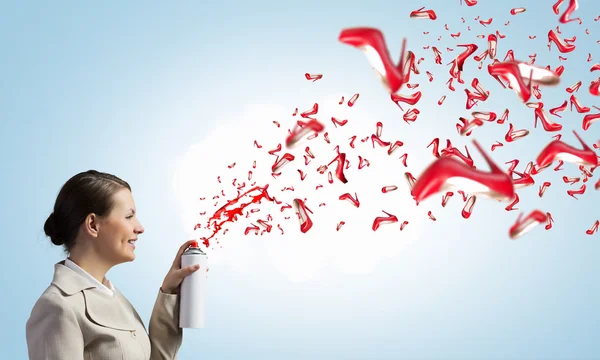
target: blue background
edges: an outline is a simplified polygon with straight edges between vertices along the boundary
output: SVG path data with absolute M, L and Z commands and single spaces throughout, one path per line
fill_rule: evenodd
M 361 92 L 360 107 L 387 124 L 385 130 L 422 144 L 421 152 L 433 137 L 450 138 L 459 149 L 470 140 L 457 136 L 453 123 L 465 115 L 463 84 L 451 95 L 445 87 L 451 56 L 444 48 L 475 41 L 484 50 L 487 41 L 474 38 L 498 30 L 508 38 L 499 40 L 498 58 L 503 59 L 509 45 L 517 57 L 528 62 L 527 54 L 537 53 L 536 65 L 558 67 L 557 49 L 546 50 L 546 32 L 560 23 L 550 8 L 555 1 L 481 1 L 474 7 L 459 6 L 459 1 L 306 1 L 180 2 L 167 4 L 159 1 L 95 2 L 1 2 L 0 7 L 0 138 L 3 246 L 1 306 L 4 313 L 0 344 L 5 359 L 26 359 L 25 324 L 34 303 L 52 279 L 53 265 L 65 257 L 44 235 L 43 226 L 61 186 L 70 176 L 90 168 L 113 173 L 130 183 L 145 233 L 138 244 L 136 261 L 113 268 L 108 277 L 130 300 L 147 323 L 161 282 L 179 246 L 188 236 L 181 223 L 182 211 L 173 194 L 173 174 L 178 160 L 189 146 L 200 141 L 224 119 L 235 117 L 246 105 L 265 102 L 293 107 L 310 103 L 323 94 Z M 226 266 L 211 267 L 206 329 L 186 331 L 178 358 L 351 359 L 600 359 L 600 333 L 599 233 L 589 236 L 584 233 L 599 217 L 597 194 L 590 179 L 587 192 L 577 200 L 565 195 L 569 186 L 560 180 L 563 175 L 578 176 L 577 166 L 567 164 L 562 172 L 547 171 L 536 178 L 536 186 L 520 191 L 520 210 L 527 212 L 537 207 L 551 212 L 556 222 L 549 232 L 540 227 L 514 242 L 506 234 L 517 215 L 490 201 L 479 201 L 470 220 L 461 219 L 459 202 L 438 213 L 438 222 L 426 221 L 418 239 L 398 256 L 384 260 L 367 274 L 348 274 L 324 270 L 307 281 L 291 281 L 259 257 L 240 272 Z M 418 122 L 408 126 L 359 51 L 336 41 L 341 28 L 372 25 L 384 31 L 393 59 L 397 59 L 402 37 L 407 37 L 409 49 L 426 58 L 416 79 L 424 93 Z M 577 50 L 567 55 L 566 69 L 557 88 L 541 88 L 546 109 L 560 105 L 569 96 L 563 89 L 581 79 L 584 83 L 577 96 L 584 105 L 600 104 L 586 89 L 593 78 L 588 69 L 600 59 L 600 26 L 592 19 L 600 14 L 599 2 L 582 0 L 575 16 L 582 16 L 584 24 L 561 24 L 562 37 L 577 36 Z M 499 113 L 508 106 L 516 128 L 528 128 L 532 134 L 492 153 L 500 164 L 516 157 L 532 160 L 553 135 L 533 126 L 533 112 L 486 74 L 484 69 L 477 74 L 493 94 L 484 106 Z M 558 121 L 564 125 L 563 140 L 578 146 L 570 131 L 576 129 L 590 145 L 600 137 L 600 124 L 593 124 L 586 133 L 581 128 L 582 114 L 566 111 Z M 502 138 L 508 128 L 487 124 L 473 132 L 486 148 Z M 409 12 L 423 6 L 436 10 L 438 20 L 409 19 Z M 444 54 L 444 66 L 434 65 L 432 52 L 421 47 L 435 44 Z M 302 78 L 305 72 L 326 74 L 323 80 L 312 84 Z M 463 78 L 468 86 L 477 64 L 469 59 Z M 542 199 L 537 196 L 538 185 L 547 180 L 554 183 Z M 442 26 L 464 33 L 455 41 Z M 495 19 L 487 29 L 472 19 Z M 526 13 L 510 16 L 510 8 L 527 7 Z M 442 94 L 449 94 L 443 108 L 434 104 Z M 437 80 L 428 84 L 424 71 L 432 71 Z M 427 164 L 422 162 L 411 169 L 415 175 Z M 471 150 L 477 164 L 482 159 Z M 588 52 L 595 58 L 586 63 Z

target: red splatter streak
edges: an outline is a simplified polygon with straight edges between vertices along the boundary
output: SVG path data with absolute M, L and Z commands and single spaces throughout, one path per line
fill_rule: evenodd
M 243 215 L 244 209 L 253 204 L 260 204 L 262 199 L 265 199 L 269 201 L 275 201 L 275 199 L 268 194 L 268 184 L 263 187 L 257 186 L 239 195 L 235 198 L 229 201 L 215 212 L 215 213 L 208 219 L 206 229 L 212 229 L 213 234 L 208 237 L 201 237 L 202 242 L 207 248 L 210 247 L 210 241 L 222 228 L 225 223 L 237 221 L 238 217 Z M 238 206 L 234 206 L 246 195 L 250 197 L 249 202 L 241 203 Z M 251 195 L 252 192 L 259 192 L 255 195 Z

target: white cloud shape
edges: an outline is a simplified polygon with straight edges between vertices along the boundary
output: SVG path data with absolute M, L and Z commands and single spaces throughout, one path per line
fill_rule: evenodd
M 285 138 L 299 116 L 292 116 L 293 110 L 276 105 L 252 105 L 237 119 L 221 125 L 197 144 L 191 146 L 179 161 L 173 179 L 174 191 L 182 207 L 185 230 L 190 238 L 200 238 L 212 234 L 205 227 L 209 217 L 228 200 L 235 198 L 238 192 L 231 182 L 237 178 L 237 183 L 246 182 L 245 192 L 250 188 L 250 183 L 256 181 L 257 186 L 269 185 L 269 194 L 284 202 L 280 205 L 266 201 L 245 210 L 256 208 L 261 210 L 224 226 L 229 232 L 216 235 L 207 251 L 211 263 L 226 263 L 241 272 L 258 259 L 266 258 L 291 281 L 307 281 L 327 267 L 346 273 L 370 273 L 381 259 L 396 256 L 406 244 L 416 240 L 427 217 L 425 208 L 415 206 L 403 175 L 406 170 L 399 157 L 407 151 L 403 146 L 388 156 L 387 147 L 372 146 L 370 135 L 375 133 L 377 120 L 370 119 L 360 111 L 360 97 L 354 107 L 348 107 L 347 100 L 342 105 L 338 103 L 342 95 L 335 94 L 317 101 L 320 110 L 316 116 L 325 125 L 331 145 L 324 140 L 324 132 L 311 140 L 304 140 L 291 149 L 285 148 Z M 284 204 L 292 204 L 294 198 L 306 199 L 306 204 L 314 214 L 310 214 L 314 226 L 306 233 L 301 233 L 298 219 L 293 208 L 279 211 Z M 319 166 L 328 164 L 336 158 L 335 145 L 346 154 L 351 166 L 345 172 L 348 182 L 344 185 L 335 176 L 336 163 L 332 163 L 323 175 L 316 171 Z M 280 142 L 283 148 L 278 154 L 291 153 L 296 159 L 282 168 L 282 175 L 274 179 L 271 175 L 271 167 L 277 158 L 267 152 L 276 148 Z M 258 219 L 266 220 L 267 214 L 271 214 L 273 227 L 270 233 L 244 235 L 245 228 Z M 396 215 L 399 223 L 383 224 L 376 231 L 371 230 L 375 217 L 386 216 L 383 211 Z M 344 193 L 357 194 L 360 202 L 359 209 L 338 197 Z M 381 137 L 384 141 L 404 140 L 384 127 Z M 304 153 L 308 145 L 315 157 L 305 166 Z M 349 122 L 344 126 L 336 128 L 331 121 L 332 116 Z M 359 155 L 369 160 L 370 166 L 359 169 Z M 382 186 L 396 185 L 398 190 L 382 194 Z M 350 137 L 357 135 L 354 149 L 350 147 Z M 333 184 L 328 183 L 328 170 L 333 173 Z M 400 223 L 408 221 L 408 225 L 400 232 Z M 299 168 L 307 175 L 301 182 Z M 340 221 L 346 222 L 338 232 L 336 228 Z M 196 223 L 202 224 L 203 229 L 193 230 Z M 295 191 L 280 191 L 286 187 L 293 187 Z M 300 112 L 312 107 L 310 102 Z M 281 124 L 280 129 L 274 124 L 274 120 Z M 262 148 L 254 146 L 255 139 Z M 361 142 L 367 135 L 370 140 Z M 252 180 L 247 179 L 252 170 Z M 228 168 L 235 161 L 235 167 Z M 324 186 L 317 190 L 319 184 Z

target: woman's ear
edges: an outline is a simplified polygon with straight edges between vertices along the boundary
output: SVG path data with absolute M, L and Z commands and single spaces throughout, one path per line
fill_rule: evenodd
M 85 219 L 83 223 L 83 228 L 84 232 L 93 237 L 97 237 L 99 232 L 100 224 L 100 219 L 96 214 L 92 213 L 90 213 Z

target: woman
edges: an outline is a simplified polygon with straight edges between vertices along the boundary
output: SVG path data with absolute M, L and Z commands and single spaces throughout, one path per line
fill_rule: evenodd
M 181 255 L 192 241 L 185 242 L 179 250 L 171 267 L 166 276 L 158 293 L 149 324 L 149 335 L 135 309 L 105 276 L 109 269 L 118 264 L 135 260 L 135 243 L 144 230 L 137 217 L 129 184 L 113 175 L 92 170 L 74 176 L 65 183 L 59 193 L 54 206 L 54 211 L 45 222 L 44 229 L 55 245 L 64 245 L 68 258 L 55 264 L 53 281 L 35 304 L 26 326 L 26 335 L 30 359 L 74 360 L 81 359 L 175 359 L 182 340 L 182 330 L 178 325 L 178 288 L 186 276 L 198 270 L 199 266 L 180 269 Z

